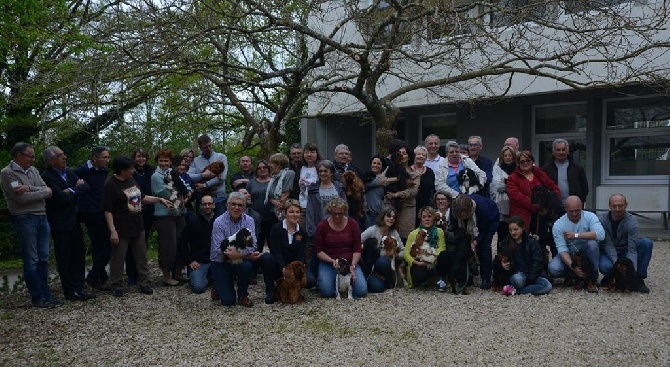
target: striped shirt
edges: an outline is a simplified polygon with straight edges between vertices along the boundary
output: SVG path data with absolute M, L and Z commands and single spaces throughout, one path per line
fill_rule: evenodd
M 216 262 L 224 262 L 224 258 L 221 249 L 221 242 L 226 238 L 234 234 L 243 228 L 249 229 L 251 233 L 253 244 L 253 246 L 245 250 L 243 254 L 245 256 L 252 252 L 256 251 L 257 245 L 257 239 L 255 233 L 255 223 L 251 216 L 244 213 L 237 222 L 233 222 L 228 212 L 225 212 L 214 221 L 212 232 L 210 254 L 210 260 Z

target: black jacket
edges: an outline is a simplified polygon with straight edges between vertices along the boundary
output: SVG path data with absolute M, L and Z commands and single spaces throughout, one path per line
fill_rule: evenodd
M 58 172 L 53 167 L 48 167 L 41 174 L 42 178 L 48 187 L 52 190 L 52 197 L 46 200 L 47 218 L 50 226 L 53 231 L 70 231 L 78 225 L 77 216 L 77 206 L 79 195 L 87 191 L 90 187 L 85 183 L 76 188 L 76 183 L 79 178 L 71 169 L 66 168 L 66 180 L 63 180 Z
M 179 239 L 179 251 L 182 254 L 187 265 L 194 261 L 205 264 L 210 263 L 211 234 L 213 225 L 216 218 L 215 214 L 209 222 L 201 213 L 192 216 L 185 226 Z
M 525 273 L 527 277 L 526 284 L 534 284 L 538 277 L 547 277 L 545 269 L 546 264 L 544 251 L 540 245 L 535 239 L 524 232 L 522 235 L 522 239 L 521 243 L 517 244 L 512 256 L 516 271 Z M 511 238 L 509 236 L 503 243 L 506 245 Z
M 293 235 L 293 240 L 292 244 L 289 244 L 288 239 L 288 232 L 283 227 L 283 223 L 279 222 L 272 227 L 268 241 L 268 246 L 271 254 L 276 258 L 278 266 L 282 269 L 289 263 L 297 260 L 305 264 L 305 252 L 307 237 L 305 230 L 302 228 Z
M 586 198 L 589 192 L 585 170 L 582 166 L 572 160 L 572 159 L 569 155 L 567 159 L 569 163 L 567 170 L 569 192 L 569 196 L 577 196 L 581 199 L 582 203 L 586 203 Z M 542 168 L 552 180 L 558 185 L 558 171 L 553 159 L 542 167 Z

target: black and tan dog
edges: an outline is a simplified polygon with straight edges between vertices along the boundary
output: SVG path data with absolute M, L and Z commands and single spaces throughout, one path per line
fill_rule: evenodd
M 561 208 L 562 204 L 558 195 L 554 192 L 541 185 L 531 188 L 531 204 L 539 209 L 532 213 L 529 224 L 530 231 L 536 238 L 539 244 L 544 248 L 548 248 L 554 257 L 557 253 L 552 233 L 553 223 L 557 220 L 561 213 Z
M 447 272 L 447 279 L 451 285 L 452 293 L 465 295 L 468 294 L 466 287 L 468 283 L 468 278 L 471 276 L 468 263 L 472 253 L 471 245 L 471 237 L 464 228 L 459 228 L 453 231 L 453 235 L 450 235 L 450 246 L 447 246 L 444 259 L 445 263 L 445 269 Z
M 576 290 L 585 289 L 591 293 L 597 293 L 598 289 L 594 283 L 592 275 L 593 269 L 592 263 L 586 255 L 580 252 L 577 252 L 571 255 L 572 259 L 572 269 L 566 268 L 563 285 L 566 287 L 571 286 Z M 573 270 L 579 267 L 585 276 L 582 278 L 578 277 Z
M 246 228 L 242 228 L 232 235 L 224 239 L 220 244 L 222 253 L 228 248 L 233 248 L 239 251 L 243 251 L 248 248 L 253 246 L 253 239 L 250 230 Z M 238 264 L 242 262 L 242 259 L 239 259 L 232 261 L 233 263 Z
M 610 276 L 603 279 L 602 284 L 605 289 L 609 291 L 619 291 L 623 292 L 630 291 L 637 291 L 637 273 L 632 262 L 629 258 L 625 257 L 617 260 L 613 265 Z
M 507 249 L 505 249 L 497 253 L 493 261 L 493 274 L 492 291 L 496 292 L 500 292 L 505 285 L 509 285 L 511 276 L 515 273 L 515 270 L 513 264 L 511 252 Z M 506 263 L 510 264 L 509 265 L 509 269 L 505 270 L 502 265 Z

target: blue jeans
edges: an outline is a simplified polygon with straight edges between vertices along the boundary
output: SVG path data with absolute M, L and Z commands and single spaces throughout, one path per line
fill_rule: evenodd
M 492 244 L 493 236 L 497 233 L 494 231 L 486 234 L 481 243 L 476 246 L 476 251 L 480 264 L 480 276 L 482 280 L 486 280 L 490 281 L 492 273 Z
M 592 263 L 592 280 L 596 282 L 598 277 L 599 249 L 599 245 L 597 241 L 593 240 L 589 240 L 581 245 L 580 252 L 588 257 Z M 558 278 L 564 277 L 565 263 L 563 262 L 560 255 L 560 253 L 552 259 L 549 264 L 548 267 L 549 274 L 553 277 Z
M 189 278 L 189 282 L 191 289 L 192 293 L 200 294 L 205 292 L 207 287 L 207 275 L 210 267 L 210 263 L 200 263 L 198 269 L 194 270 L 189 266 L 187 266 L 188 270 Z
M 541 295 L 548 294 L 552 288 L 552 284 L 546 278 L 542 277 L 538 277 L 533 284 L 526 284 L 527 275 L 523 272 L 519 272 L 510 276 L 510 282 L 512 286 L 516 289 L 518 294 L 526 294 Z
M 335 286 L 336 272 L 332 264 L 331 264 L 318 260 L 318 278 L 317 285 L 321 296 L 327 298 L 336 298 L 336 288 Z M 365 277 L 359 264 L 357 265 L 355 271 L 356 279 L 353 285 L 353 298 L 359 298 L 363 297 L 368 293 Z
M 249 260 L 244 260 L 238 264 L 233 264 L 229 262 L 210 262 L 210 269 L 215 282 L 214 286 L 220 298 L 222 304 L 226 306 L 232 306 L 236 304 L 238 298 L 248 296 L 248 290 L 249 282 L 253 273 L 253 263 Z M 234 280 L 237 275 L 237 292 L 235 291 Z
M 12 215 L 11 219 L 17 238 L 23 263 L 23 273 L 24 279 L 33 303 L 37 302 L 41 300 L 49 301 L 52 297 L 48 284 L 48 263 L 50 251 L 50 242 L 49 238 L 50 230 L 46 215 L 22 214 L 24 215 Z
M 396 281 L 395 283 L 396 277 L 391 266 L 391 259 L 386 256 L 381 256 L 375 262 L 373 268 L 373 273 L 368 277 L 367 282 L 368 291 L 371 293 L 380 293 L 387 289 L 395 288 Z M 382 279 L 378 276 L 381 276 L 385 279 Z
M 653 248 L 653 242 L 648 238 L 639 238 L 636 243 L 637 255 L 637 262 L 636 267 L 638 276 L 642 279 L 647 278 L 648 268 L 652 254 Z M 599 264 L 600 272 L 605 275 L 609 274 L 613 266 L 613 262 L 605 253 L 601 253 Z M 628 252 L 627 248 L 622 251 L 617 253 L 617 258 L 625 258 Z

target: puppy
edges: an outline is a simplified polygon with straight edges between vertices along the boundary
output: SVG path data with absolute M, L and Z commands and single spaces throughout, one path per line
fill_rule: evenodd
M 431 247 L 429 241 L 430 239 L 428 233 L 425 229 L 421 229 L 417 234 L 410 250 L 410 254 L 415 260 L 427 263 L 428 269 L 432 269 L 435 265 L 437 258 L 436 253 L 436 249 Z
M 250 230 L 246 228 L 241 228 L 239 231 L 228 237 L 224 239 L 221 243 L 221 252 L 225 251 L 225 249 L 229 248 L 233 248 L 241 252 L 248 248 L 253 246 L 253 239 Z M 238 264 L 242 262 L 242 259 L 235 260 L 231 260 L 233 264 Z
M 337 301 L 341 299 L 340 292 L 347 292 L 347 298 L 353 300 L 353 289 L 351 272 L 349 263 L 345 258 L 340 258 L 336 260 L 337 273 L 335 281 L 336 297 Z
M 566 268 L 563 286 L 568 286 L 572 285 L 574 290 L 585 289 L 591 293 L 597 293 L 598 289 L 593 282 L 592 277 L 592 263 L 587 256 L 579 252 L 577 252 L 571 255 L 572 259 L 572 269 L 568 269 Z M 576 268 L 580 268 L 584 274 L 584 278 L 577 277 L 573 270 Z
M 203 172 L 208 170 L 213 173 L 216 178 L 217 176 L 220 180 L 221 179 L 221 175 L 224 171 L 225 170 L 225 166 L 223 162 L 219 161 L 214 161 L 216 162 L 213 162 L 208 165 L 202 170 Z M 205 190 L 204 194 L 208 195 L 216 191 L 217 187 L 211 187 L 206 190 Z
M 515 272 L 513 266 L 511 253 L 507 249 L 497 253 L 493 261 L 493 277 L 492 290 L 495 292 L 502 292 L 503 287 L 510 284 L 510 278 Z M 509 270 L 505 270 L 502 266 L 503 263 L 509 263 L 510 267 Z
M 483 187 L 479 181 L 479 179 L 476 174 L 473 170 L 469 168 L 465 168 L 458 173 L 457 178 L 460 188 L 461 193 L 466 194 L 473 194 L 479 192 Z
M 278 279 L 275 286 L 275 296 L 280 303 L 285 304 L 296 304 L 304 302 L 304 297 L 301 292 L 301 289 L 307 286 L 305 265 L 299 261 L 293 261 L 284 267 L 283 272 L 283 278 Z
M 447 215 L 440 213 L 442 212 L 437 211 L 435 222 L 435 225 L 439 228 L 441 228 L 446 234 L 447 230 L 448 224 L 448 219 Z M 449 213 L 447 210 L 447 214 Z
M 403 279 L 403 281 L 406 281 L 402 273 L 398 273 L 400 272 L 399 266 L 396 265 L 397 257 L 400 250 L 398 244 L 397 239 L 391 236 L 383 236 L 382 239 L 380 251 L 380 256 L 384 256 L 390 258 L 391 268 L 393 273 L 395 277 L 395 281 L 396 287 L 398 284 L 398 279 Z M 383 277 L 377 273 L 377 275 L 380 279 L 384 279 Z
M 452 293 L 467 295 L 468 293 L 466 289 L 468 282 L 469 273 L 468 266 L 468 259 L 470 258 L 472 251 L 470 244 L 471 238 L 466 229 L 462 228 L 458 228 L 449 234 L 451 246 L 447 246 L 447 251 L 445 259 L 445 264 L 447 271 L 447 277 L 452 289 Z
M 163 180 L 165 189 L 171 194 L 168 200 L 170 200 L 174 206 L 174 208 L 179 208 L 184 206 L 183 202 L 185 197 L 192 191 L 188 185 L 173 168 L 169 168 Z
M 605 286 L 605 289 L 612 291 L 614 290 L 623 292 L 630 291 L 637 291 L 637 273 L 631 260 L 624 257 L 616 261 L 613 266 L 611 276 L 611 282 Z M 605 283 L 604 278 L 602 283 Z
M 342 176 L 342 182 L 347 199 L 348 203 L 356 203 L 356 214 L 358 218 L 364 218 L 365 214 L 365 206 L 363 202 L 364 186 L 362 181 L 354 172 L 350 171 L 345 171 Z

